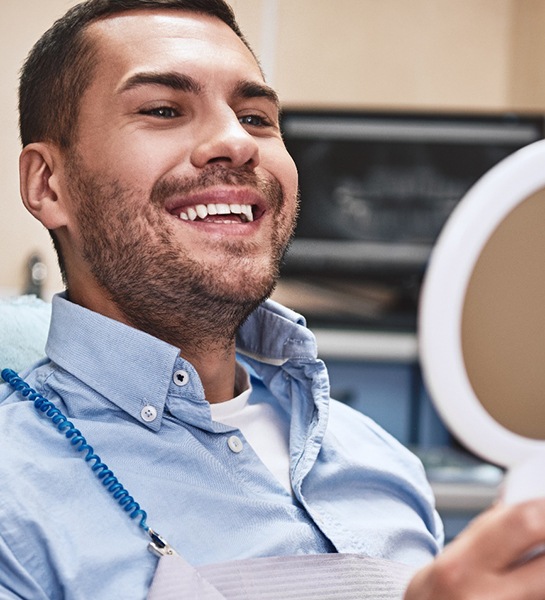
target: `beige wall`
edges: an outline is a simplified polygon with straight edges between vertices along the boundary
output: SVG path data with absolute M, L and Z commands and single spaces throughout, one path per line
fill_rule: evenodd
M 520 106 L 530 110 L 544 111 L 545 99 L 545 0 L 514 0 L 516 8 L 513 18 L 512 41 L 512 51 L 510 55 L 510 74 L 511 72 L 509 95 L 511 102 L 515 107 Z
M 339 0 L 317 3 L 312 0 L 281 0 L 280 5 L 283 13 L 279 41 L 279 69 L 277 85 L 285 100 L 290 104 L 303 105 L 313 98 L 318 105 L 361 107 L 434 109 L 438 108 L 500 108 L 505 99 L 507 80 L 506 56 L 508 51 L 511 0 Z M 314 77 L 305 77 L 306 72 L 314 73 Z M 312 10 L 317 5 L 322 7 L 321 11 Z M 299 28 L 304 23 L 303 36 Z
M 270 43 L 263 49 L 263 17 L 267 15 L 266 6 L 276 6 L 273 80 L 285 105 L 364 109 L 480 111 L 493 112 L 512 110 L 545 112 L 545 0 L 234 0 L 241 24 L 258 51 L 271 52 Z
M 22 291 L 25 279 L 25 265 L 31 253 L 39 251 L 46 261 L 50 275 L 47 281 L 47 292 L 50 294 L 61 287 L 55 256 L 50 244 L 48 234 L 24 209 L 20 201 L 18 182 L 18 156 L 20 148 L 18 140 L 17 123 L 17 83 L 19 69 L 32 44 L 47 27 L 70 6 L 76 3 L 66 0 L 2 0 L 2 16 L 0 20 L 0 71 L 4 82 L 0 89 L 0 174 L 2 184 L 0 230 L 0 294 L 8 294 Z
M 355 108 L 492 111 L 517 109 L 545 111 L 545 0 L 231 0 L 243 29 L 260 56 L 271 81 L 278 89 L 286 105 Z M 24 282 L 24 266 L 31 252 L 41 250 L 51 274 L 46 288 L 49 294 L 61 287 L 48 235 L 26 214 L 19 201 L 17 166 L 16 88 L 18 70 L 31 45 L 53 20 L 74 4 L 76 0 L 2 0 L 2 18 L 0 22 L 0 67 L 4 83 L 0 90 L 3 109 L 0 113 L 0 165 L 3 188 L 0 225 L 0 294 L 21 290 Z

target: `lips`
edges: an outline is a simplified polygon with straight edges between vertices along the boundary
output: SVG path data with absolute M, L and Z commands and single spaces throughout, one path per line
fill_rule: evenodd
M 205 220 L 213 222 L 234 222 L 232 221 L 251 222 L 255 219 L 251 204 L 208 203 L 210 204 L 199 204 L 183 207 L 178 214 L 179 218 L 186 221 L 203 221 Z
M 247 224 L 256 221 L 265 213 L 266 201 L 256 190 L 245 188 L 230 187 L 210 188 L 178 198 L 173 198 L 165 204 L 165 208 L 173 215 L 186 222 L 230 223 Z

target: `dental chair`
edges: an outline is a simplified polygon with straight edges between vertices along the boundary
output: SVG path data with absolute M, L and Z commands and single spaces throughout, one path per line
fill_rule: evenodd
M 51 314 L 51 305 L 33 295 L 27 295 L 4 299 L 0 299 L 0 368 L 8 367 L 19 372 L 45 356 L 45 347 Z

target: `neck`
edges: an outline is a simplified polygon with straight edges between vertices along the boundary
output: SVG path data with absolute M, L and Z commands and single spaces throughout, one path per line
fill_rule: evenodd
M 206 399 L 212 404 L 228 400 L 235 396 L 235 338 L 238 328 L 255 305 L 228 304 L 224 302 L 221 306 L 212 306 L 208 303 L 195 308 L 188 309 L 182 305 L 177 306 L 175 311 L 169 311 L 165 302 L 158 310 L 159 305 L 146 307 L 141 303 L 138 310 L 125 310 L 103 293 L 94 294 L 92 286 L 87 285 L 84 294 L 78 293 L 81 287 L 75 286 L 69 288 L 70 300 L 92 310 L 141 330 L 180 349 L 180 354 L 195 367 L 203 385 Z
M 232 399 L 236 395 L 235 390 L 235 369 L 236 365 L 235 352 L 235 347 L 233 342 L 231 349 L 209 347 L 208 351 L 204 354 L 200 353 L 196 354 L 182 350 L 183 357 L 193 365 L 198 373 L 204 388 L 206 399 L 212 404 L 218 403 Z
M 235 344 L 236 332 L 247 315 L 247 308 L 243 311 L 241 306 L 228 307 L 224 304 L 213 310 L 184 310 L 180 307 L 170 319 L 163 320 L 161 324 L 148 320 L 131 321 L 129 324 L 142 330 L 179 348 L 181 356 L 192 364 L 198 373 L 204 388 L 206 398 L 211 404 L 229 400 L 235 396 L 235 387 L 236 348 Z M 170 322 L 170 326 L 164 325 Z

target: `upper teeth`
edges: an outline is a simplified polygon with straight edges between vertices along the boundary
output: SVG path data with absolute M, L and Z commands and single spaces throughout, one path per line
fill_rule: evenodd
M 243 215 L 246 219 L 246 221 L 253 221 L 252 205 L 242 204 L 210 204 L 206 205 L 202 204 L 198 204 L 198 205 L 187 207 L 183 209 L 179 216 L 181 219 L 194 221 L 198 218 L 203 219 L 210 215 L 225 215 L 232 214 Z

